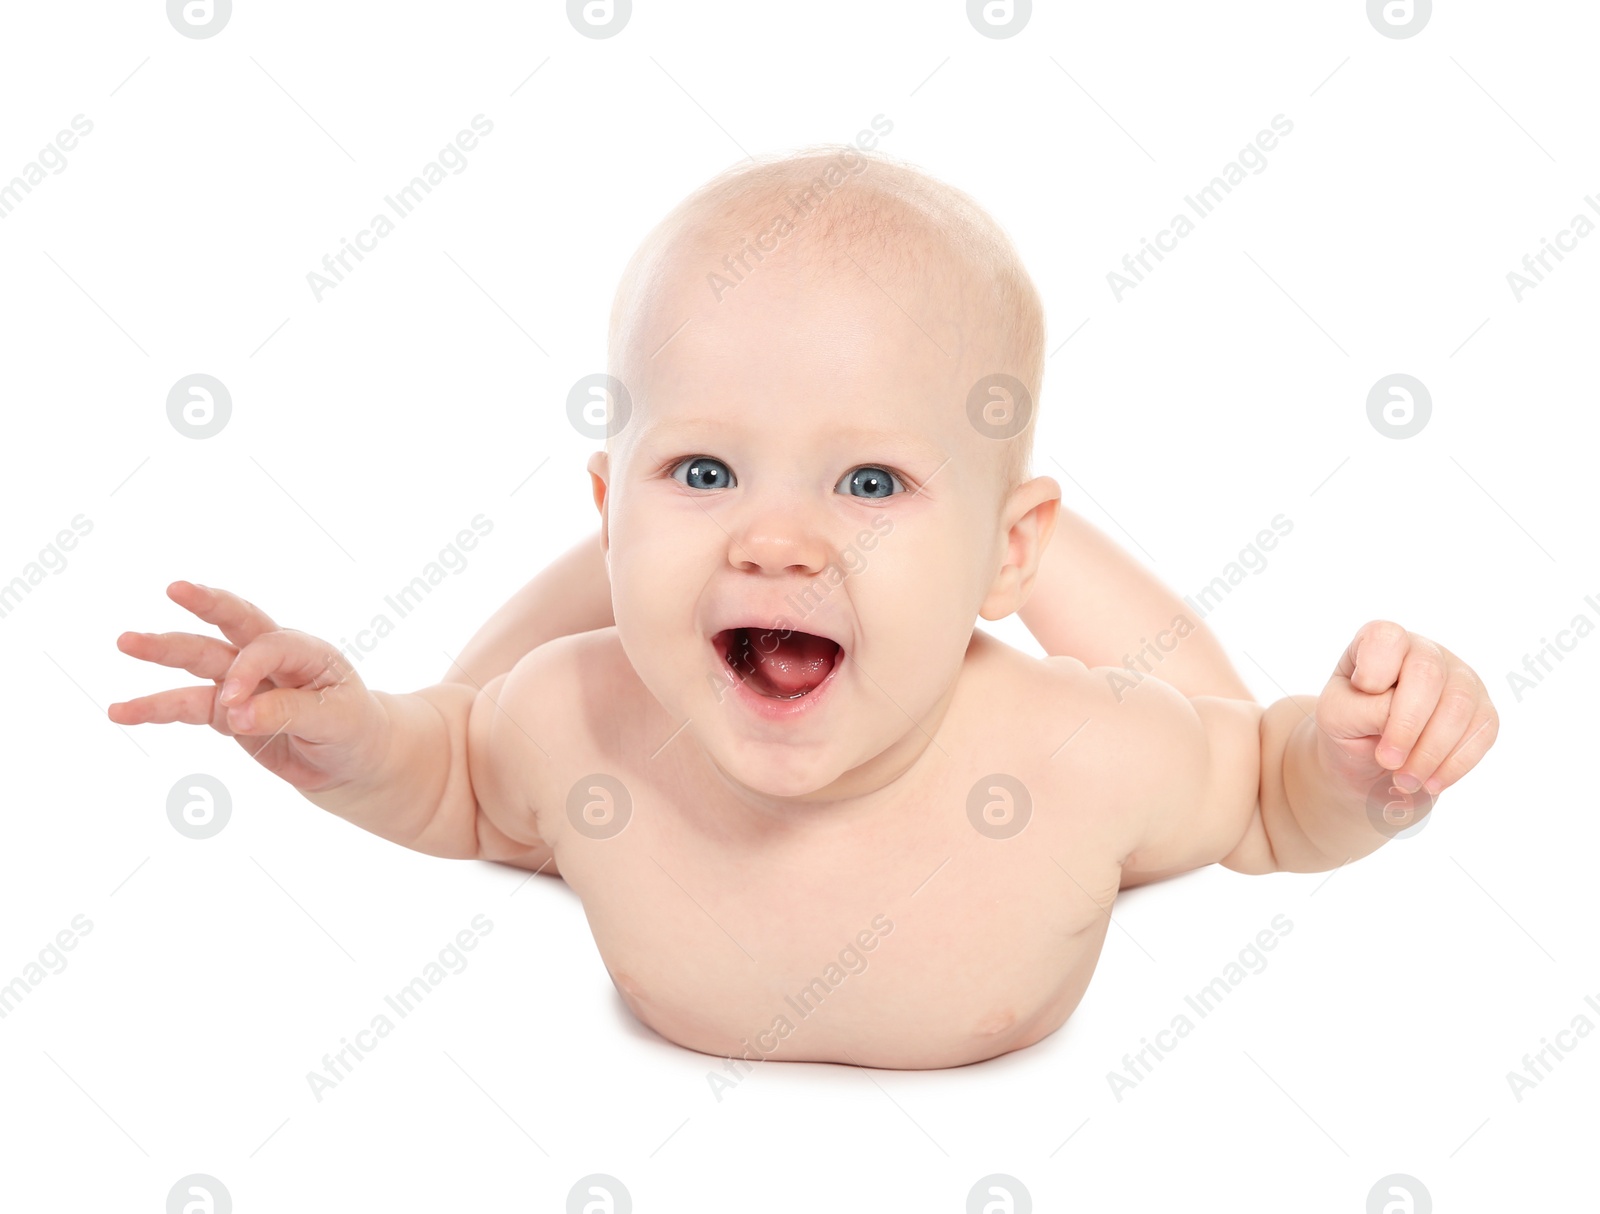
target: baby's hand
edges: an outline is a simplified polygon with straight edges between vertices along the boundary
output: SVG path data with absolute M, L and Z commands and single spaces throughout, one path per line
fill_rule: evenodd
M 236 739 L 254 759 L 304 793 L 332 789 L 377 770 L 388 742 L 388 717 L 381 702 L 367 689 L 346 660 L 330 644 L 295 630 L 280 629 L 264 612 L 232 593 L 178 581 L 167 588 L 170 599 L 221 631 L 228 640 L 188 633 L 122 633 L 117 646 L 128 655 L 212 680 L 212 685 L 174 689 L 110 705 L 108 717 L 118 724 L 181 722 L 203 724 Z
M 1320 746 L 1328 770 L 1344 780 L 1352 793 L 1363 795 L 1384 773 L 1394 771 L 1393 784 L 1407 794 L 1422 786 L 1432 796 L 1454 783 L 1475 766 L 1498 736 L 1498 716 L 1479 677 L 1459 657 L 1432 641 L 1389 621 L 1365 624 L 1348 647 L 1318 701 L 1316 713 Z

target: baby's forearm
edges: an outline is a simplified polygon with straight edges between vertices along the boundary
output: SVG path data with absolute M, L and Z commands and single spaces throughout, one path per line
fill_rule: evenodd
M 1302 695 L 1278 700 L 1264 711 L 1260 725 L 1262 763 L 1259 808 L 1277 871 L 1322 872 L 1371 853 L 1387 840 L 1367 817 L 1365 796 L 1338 779 L 1324 765 L 1323 748 L 1318 746 L 1316 720 L 1318 696 Z
M 439 684 L 404 696 L 374 691 L 385 711 L 388 735 L 382 758 L 369 776 L 324 791 L 303 793 L 311 802 L 369 832 L 425 854 L 451 858 L 476 858 L 479 854 L 478 807 L 469 774 L 467 744 L 468 725 L 477 690 L 463 684 Z
M 1130 665 L 1137 674 L 1152 674 L 1189 697 L 1206 696 L 1253 700 L 1214 635 L 1187 605 L 1105 534 L 1063 507 L 1020 618 L 1047 653 L 1075 657 L 1089 667 Z
M 528 652 L 555 638 L 613 625 L 609 578 L 597 529 L 533 577 L 480 628 L 442 678 L 442 682 L 480 687 L 509 670 Z

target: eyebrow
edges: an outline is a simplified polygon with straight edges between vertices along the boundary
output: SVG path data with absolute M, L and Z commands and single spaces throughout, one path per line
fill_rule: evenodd
M 947 459 L 947 453 L 931 441 L 913 433 L 855 427 L 833 430 L 830 436 L 843 440 L 851 445 L 871 448 L 904 459 L 924 459 L 937 464 Z M 704 439 L 712 444 L 742 427 L 728 425 L 727 420 L 691 417 L 648 424 L 640 438 L 657 442 L 683 442 Z

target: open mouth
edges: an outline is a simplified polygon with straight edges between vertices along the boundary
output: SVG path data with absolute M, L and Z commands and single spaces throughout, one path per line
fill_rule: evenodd
M 798 631 L 738 627 L 723 630 L 712 637 L 712 642 L 722 660 L 739 676 L 747 688 L 770 699 L 797 700 L 814 691 L 825 681 L 842 660 L 843 651 L 839 644 L 828 638 Z

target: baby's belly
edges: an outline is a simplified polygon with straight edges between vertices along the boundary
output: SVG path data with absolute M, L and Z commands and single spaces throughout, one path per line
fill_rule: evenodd
M 1015 872 L 1009 889 L 979 890 L 956 873 L 940 889 L 937 876 L 913 897 L 877 903 L 858 895 L 811 905 L 777 896 L 752 903 L 712 896 L 685 916 L 675 901 L 618 915 L 586 898 L 599 949 L 621 997 L 639 1020 L 678 1045 L 727 1059 L 838 1062 L 888 1068 L 926 1068 L 962 1065 L 1031 1045 L 1060 1027 L 1080 1001 L 1098 959 L 1109 919 L 1078 889 L 1033 889 Z

